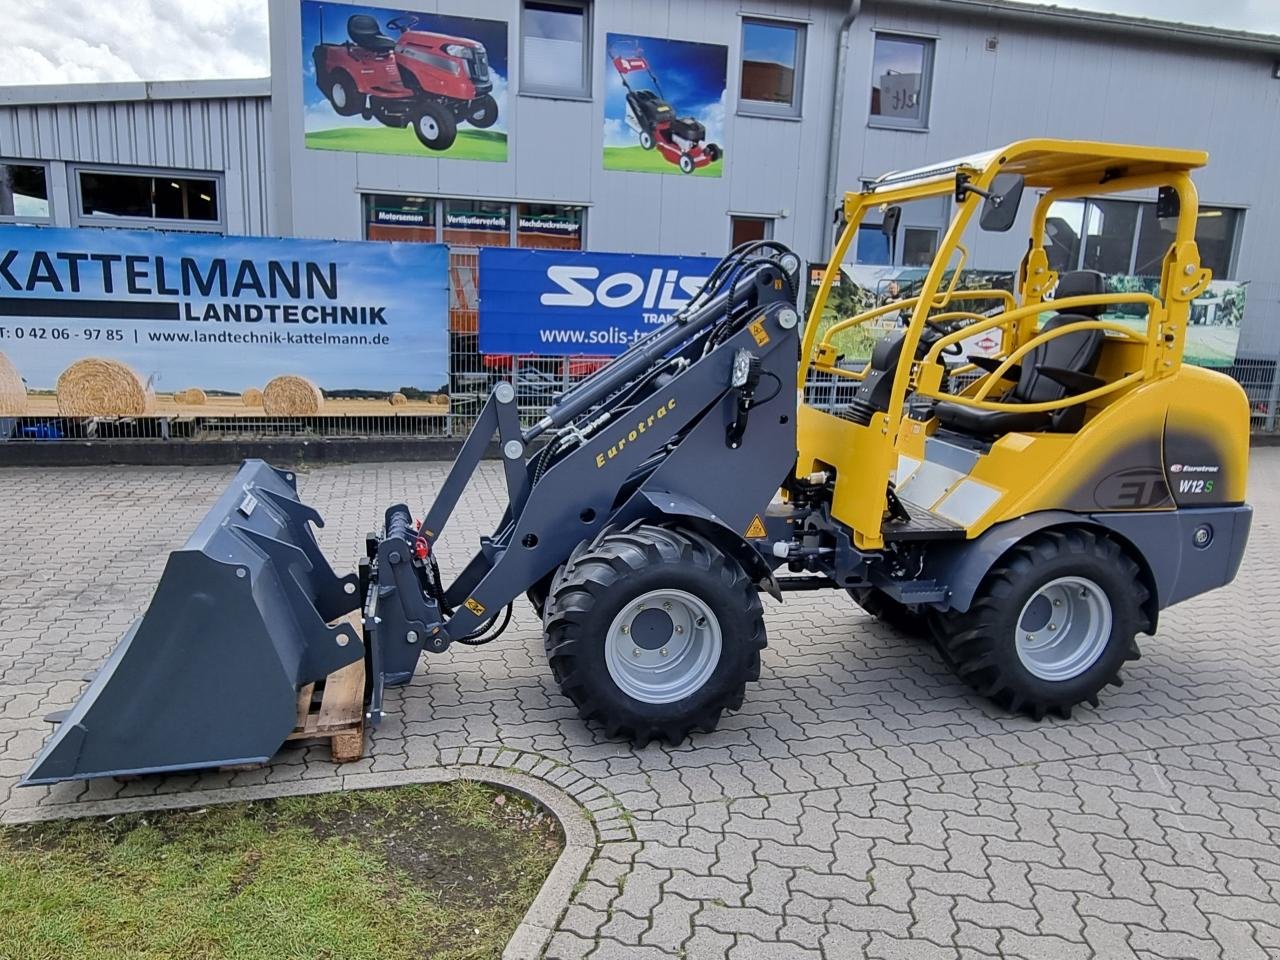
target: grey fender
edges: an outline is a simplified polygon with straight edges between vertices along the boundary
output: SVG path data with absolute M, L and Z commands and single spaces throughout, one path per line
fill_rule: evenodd
M 679 520 L 682 526 L 711 540 L 724 552 L 738 561 L 751 579 L 777 600 L 782 601 L 782 592 L 772 568 L 756 547 L 717 515 L 715 511 L 701 502 L 685 495 L 658 490 L 642 490 L 635 494 L 624 512 L 629 523 L 635 517 L 666 517 Z

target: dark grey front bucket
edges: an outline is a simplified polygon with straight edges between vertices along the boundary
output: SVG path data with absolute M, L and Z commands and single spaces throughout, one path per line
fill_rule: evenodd
M 149 608 L 123 638 L 72 710 L 63 718 L 22 782 L 26 785 L 123 774 L 138 774 L 267 761 L 278 749 L 295 726 L 298 689 L 364 656 L 360 635 L 351 625 L 326 625 L 360 606 L 357 576 L 337 577 L 319 550 L 308 524 L 324 525 L 318 513 L 298 500 L 294 475 L 255 459 L 244 462 L 231 485 L 181 549 L 171 554 Z

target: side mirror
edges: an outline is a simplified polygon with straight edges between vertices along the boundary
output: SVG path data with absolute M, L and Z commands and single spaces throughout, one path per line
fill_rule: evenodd
M 986 198 L 979 219 L 981 230 L 994 232 L 1006 232 L 1015 224 L 1026 179 L 1019 174 L 998 174 L 993 180 L 990 191 L 985 194 Z
M 895 205 L 885 208 L 880 227 L 882 234 L 887 238 L 891 264 L 896 258 L 896 243 L 902 210 L 900 206 Z

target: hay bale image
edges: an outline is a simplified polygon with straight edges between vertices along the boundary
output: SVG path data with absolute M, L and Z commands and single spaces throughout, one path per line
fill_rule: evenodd
M 73 362 L 58 378 L 56 389 L 59 414 L 66 416 L 138 416 L 152 413 L 155 397 L 147 384 L 134 370 L 119 361 L 102 358 L 86 358 Z
M 241 394 L 242 403 L 247 407 L 260 407 L 263 403 L 263 392 L 257 388 L 248 388 Z
M 28 402 L 25 384 L 16 369 L 4 354 L 0 352 L 0 415 L 15 416 L 20 416 L 26 413 L 28 408 Z
M 264 412 L 270 416 L 305 416 L 319 414 L 325 400 L 320 389 L 313 383 L 305 378 L 293 375 L 284 375 L 272 379 L 266 386 L 263 392 L 263 402 Z
M 187 405 L 204 405 L 209 401 L 205 391 L 199 388 L 190 388 L 185 390 L 179 391 L 174 394 L 174 399 L 178 404 Z
M 396 391 L 389 398 L 390 404 L 394 406 L 402 406 L 408 403 L 407 397 L 403 393 Z

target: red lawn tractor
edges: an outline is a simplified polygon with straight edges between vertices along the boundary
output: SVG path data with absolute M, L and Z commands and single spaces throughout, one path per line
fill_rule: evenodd
M 415 30 L 420 17 L 406 14 L 388 21 L 387 28 L 400 33 L 397 41 L 383 34 L 377 19 L 360 13 L 347 19 L 348 42 L 318 44 L 313 50 L 317 85 L 339 115 L 372 118 L 390 127 L 412 126 L 420 142 L 430 150 L 446 150 L 455 142 L 458 123 L 466 122 L 480 129 L 491 127 L 498 119 L 498 105 L 492 94 L 493 84 L 484 45 L 471 39 Z
M 706 133 L 704 125 L 692 117 L 679 117 L 671 105 L 664 97 L 659 83 L 640 47 L 636 45 L 631 52 L 609 52 L 610 58 L 620 76 L 626 92 L 627 108 L 625 118 L 627 125 L 638 134 L 640 145 L 646 150 L 657 148 L 664 158 L 686 174 L 720 159 L 724 153 L 716 143 L 703 143 Z

